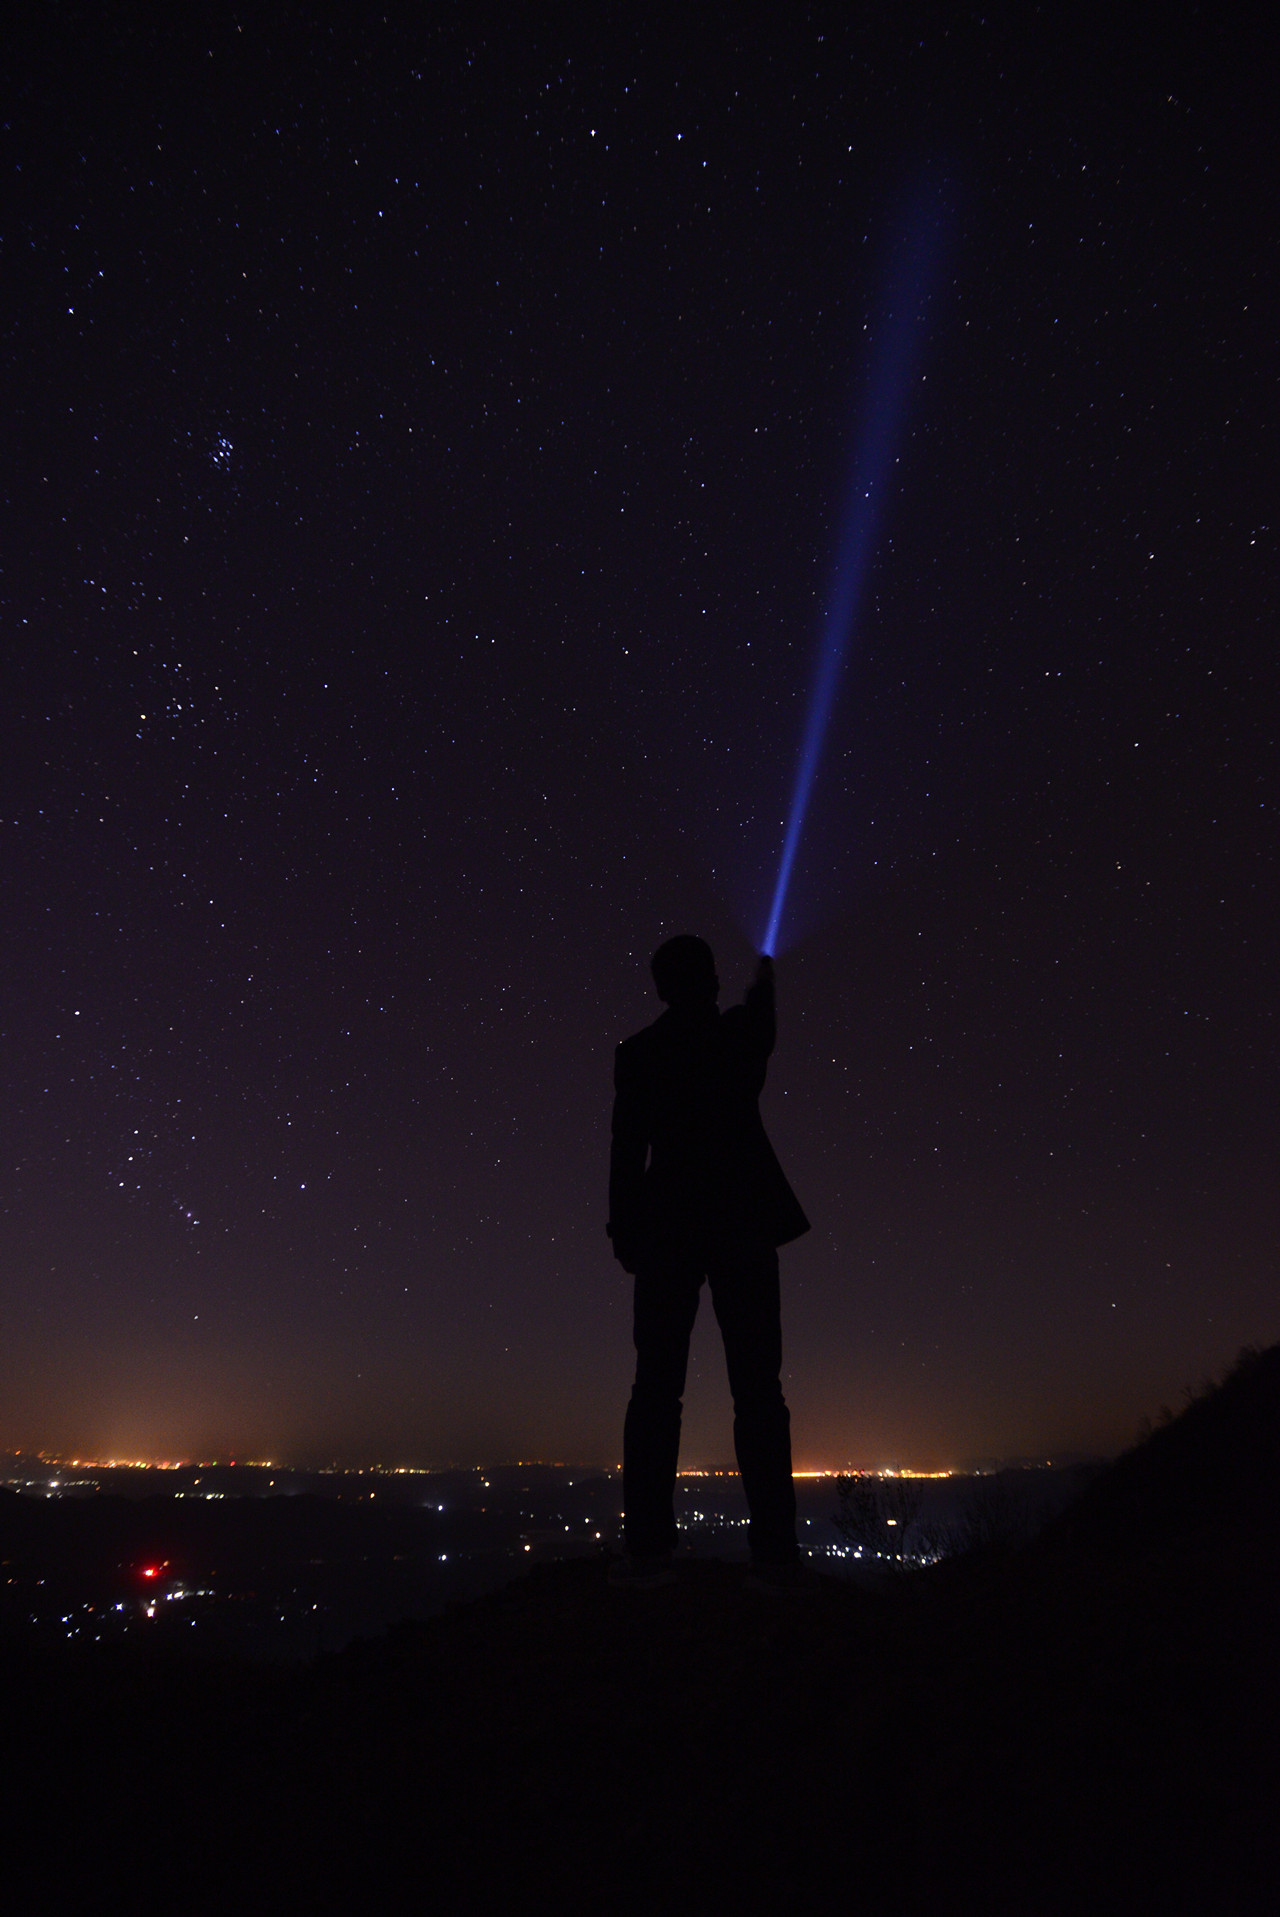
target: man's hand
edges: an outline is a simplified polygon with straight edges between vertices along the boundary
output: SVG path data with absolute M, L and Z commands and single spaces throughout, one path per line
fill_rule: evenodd
M 746 995 L 746 1002 L 751 1006 L 772 1008 L 775 995 L 775 981 L 774 960 L 768 955 L 761 955 L 758 962 L 755 977 Z
M 606 1225 L 606 1232 L 611 1241 L 615 1258 L 629 1275 L 635 1275 L 638 1260 L 635 1248 L 624 1240 L 620 1240 L 611 1225 Z

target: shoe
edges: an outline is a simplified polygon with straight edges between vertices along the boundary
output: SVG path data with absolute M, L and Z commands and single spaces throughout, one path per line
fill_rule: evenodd
M 744 1581 L 745 1589 L 771 1596 L 790 1596 L 811 1593 L 817 1586 L 817 1575 L 807 1559 L 798 1557 L 784 1562 L 757 1562 L 752 1564 Z
M 607 1581 L 612 1588 L 639 1590 L 655 1589 L 676 1582 L 677 1574 L 671 1553 L 646 1556 L 627 1555 L 612 1562 L 609 1567 Z

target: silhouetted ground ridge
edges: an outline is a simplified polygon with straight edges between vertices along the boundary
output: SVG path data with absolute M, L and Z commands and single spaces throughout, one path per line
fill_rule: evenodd
M 1280 1489 L 1280 1347 L 1258 1355 L 1101 1476 L 1076 1506 L 1029 1547 L 943 1566 L 869 1592 L 824 1578 L 805 1597 L 773 1600 L 748 1591 L 740 1566 L 691 1562 L 675 1586 L 644 1594 L 610 1589 L 603 1560 L 548 1565 L 498 1593 L 295 1671 L 153 1660 L 125 1653 L 7 1661 L 11 1910 L 46 1910 L 53 1887 L 85 1909 L 357 1910 L 411 1890 L 415 1908 L 677 1911 L 829 1907 L 885 1912 L 1269 1911 L 1280 1906 L 1273 1836 L 1277 1803 L 1276 1514 Z

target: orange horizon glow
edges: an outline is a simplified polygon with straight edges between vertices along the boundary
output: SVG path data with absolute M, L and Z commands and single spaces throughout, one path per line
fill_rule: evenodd
M 574 1470 L 620 1476 L 621 1463 L 569 1462 L 565 1460 L 514 1459 L 487 1464 L 470 1463 L 339 1465 L 313 1466 L 284 1464 L 274 1459 L 231 1459 L 63 1458 L 44 1452 L 10 1452 L 11 1459 L 33 1458 L 45 1469 L 58 1472 L 127 1471 L 271 1470 L 311 1474 L 392 1477 L 427 1476 L 459 1471 L 538 1470 Z M 864 1476 L 921 1481 L 940 1481 L 959 1476 L 984 1475 L 958 1467 L 932 1468 L 847 1463 L 796 1468 L 792 1475 L 797 1481 L 818 1481 L 848 1476 Z M 730 1479 L 739 1477 L 736 1465 L 684 1466 L 677 1472 L 680 1479 Z M 1053 1468 L 1054 1460 L 1045 1457 L 1031 1467 L 1025 1459 L 1017 1461 L 1022 1468 Z

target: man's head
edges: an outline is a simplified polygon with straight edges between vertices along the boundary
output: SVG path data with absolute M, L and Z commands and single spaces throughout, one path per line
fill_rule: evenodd
M 658 996 L 668 1005 L 676 1008 L 714 1006 L 718 997 L 719 984 L 712 950 L 705 941 L 693 935 L 679 935 L 665 942 L 653 955 L 651 969 Z

